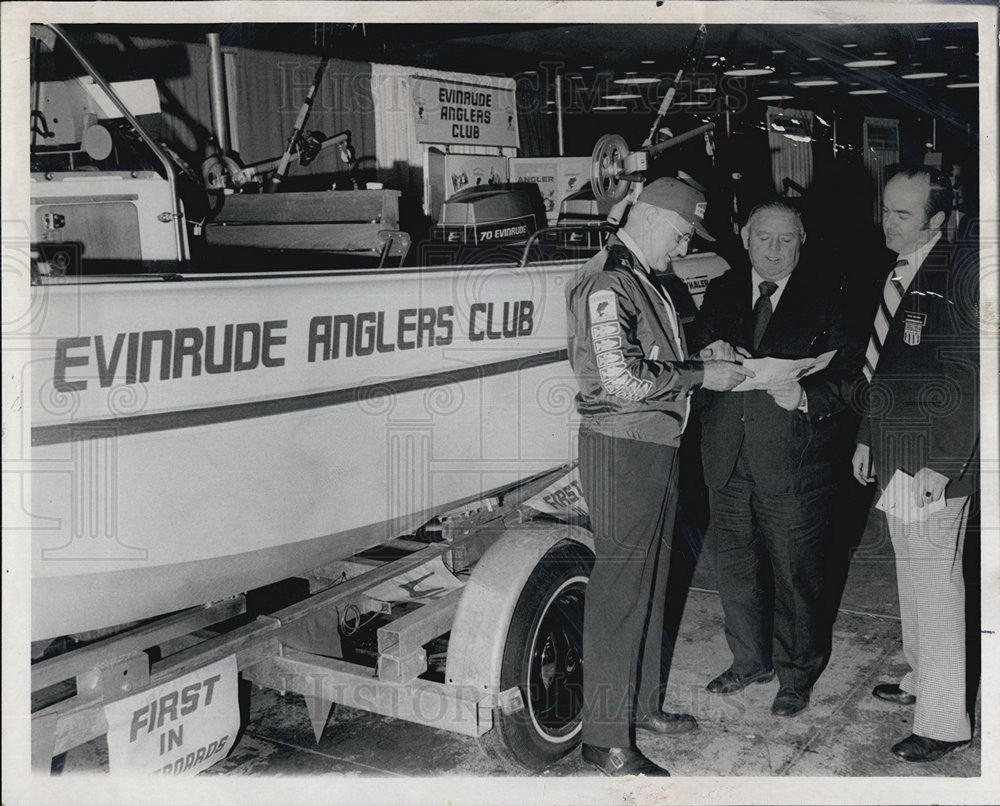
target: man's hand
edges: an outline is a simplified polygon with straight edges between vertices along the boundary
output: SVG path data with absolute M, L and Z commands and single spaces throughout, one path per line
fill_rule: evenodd
M 917 471 L 912 481 L 912 493 L 918 507 L 938 501 L 942 496 L 949 481 L 947 477 L 929 468 L 925 467 Z
M 718 360 L 712 360 L 704 362 L 704 378 L 702 384 L 704 388 L 715 391 L 729 391 L 745 379 L 754 376 L 754 372 L 736 363 Z
M 733 362 L 739 362 L 741 358 L 749 358 L 750 354 L 743 348 L 734 346 L 723 340 L 716 340 L 702 349 L 693 358 L 704 361 L 713 360 L 719 360 Z
M 870 449 L 868 445 L 858 443 L 852 460 L 853 475 L 858 482 L 863 485 L 867 485 L 873 482 L 875 478 L 873 471 Z
M 791 381 L 791 382 L 767 389 L 767 393 L 772 397 L 777 405 L 789 411 L 793 411 L 801 404 L 803 391 L 798 381 Z

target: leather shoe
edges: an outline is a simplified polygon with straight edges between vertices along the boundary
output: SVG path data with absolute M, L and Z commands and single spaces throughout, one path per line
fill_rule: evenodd
M 771 708 L 771 712 L 775 715 L 788 717 L 795 716 L 806 708 L 809 704 L 810 694 L 808 690 L 801 692 L 792 688 L 782 687 L 776 696 Z
M 954 742 L 934 739 L 912 734 L 891 748 L 892 753 L 903 760 L 913 762 L 924 762 L 935 761 L 951 751 L 967 746 L 972 740 L 966 740 Z
M 903 705 L 913 705 L 916 701 L 916 696 L 901 689 L 898 684 L 892 684 L 887 683 L 878 685 L 872 690 L 872 695 L 879 699 L 896 704 Z
M 773 679 L 775 674 L 772 668 L 749 674 L 741 674 L 731 667 L 706 684 L 706 688 L 709 692 L 719 694 L 729 694 L 737 692 L 756 682 L 764 683 Z
M 616 777 L 631 775 L 640 775 L 664 777 L 669 777 L 669 771 L 657 765 L 642 754 L 636 747 L 615 747 L 607 748 L 582 744 L 582 759 L 607 776 Z
M 659 734 L 681 734 L 695 729 L 699 726 L 694 715 L 682 713 L 672 713 L 658 712 L 642 717 L 638 717 L 635 724 L 635 728 Z

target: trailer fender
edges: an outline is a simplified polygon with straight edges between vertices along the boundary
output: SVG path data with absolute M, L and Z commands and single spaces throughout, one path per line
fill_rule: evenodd
M 463 594 L 452 627 L 446 666 L 446 679 L 449 684 L 474 687 L 494 697 L 494 705 L 499 704 L 501 668 L 506 638 L 513 613 L 526 583 L 539 562 L 555 545 L 567 540 L 579 543 L 593 554 L 594 548 L 592 533 L 582 527 L 560 524 L 509 529 L 490 547 L 476 565 Z

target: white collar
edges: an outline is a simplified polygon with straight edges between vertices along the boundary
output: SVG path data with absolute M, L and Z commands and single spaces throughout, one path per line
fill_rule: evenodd
M 901 282 L 903 286 L 907 287 L 929 253 L 941 238 L 941 234 L 939 230 L 930 240 L 910 252 L 898 254 L 898 259 L 907 261 L 906 265 L 897 267 L 894 271 L 894 276 Z
M 751 304 L 755 304 L 760 295 L 760 284 L 767 280 L 762 276 L 751 265 L 752 284 L 753 282 Z M 778 288 L 771 294 L 771 298 L 772 309 L 777 306 L 779 299 L 791 276 L 790 272 L 786 277 L 776 281 L 772 280 Z

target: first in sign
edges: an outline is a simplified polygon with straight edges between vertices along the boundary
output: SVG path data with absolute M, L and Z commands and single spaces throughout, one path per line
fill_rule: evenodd
M 224 758 L 232 747 L 240 724 L 238 700 L 238 669 L 235 656 L 231 655 L 210 665 L 105 706 L 110 772 L 119 772 L 176 775 L 197 773 Z

